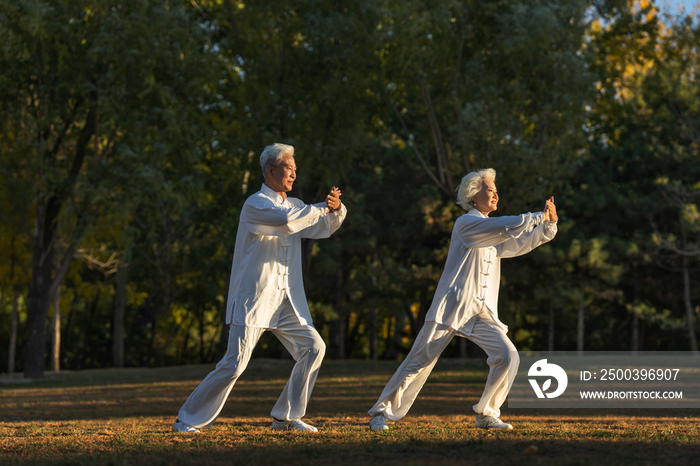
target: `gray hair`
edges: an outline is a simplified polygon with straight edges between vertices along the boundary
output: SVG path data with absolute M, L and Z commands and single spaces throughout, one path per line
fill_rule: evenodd
M 458 188 L 457 202 L 461 207 L 467 211 L 469 211 L 475 207 L 471 199 L 478 193 L 482 186 L 484 177 L 495 182 L 496 176 L 496 171 L 491 168 L 484 169 L 469 173 L 463 177 Z
M 274 166 L 278 165 L 281 161 L 283 156 L 287 153 L 294 157 L 294 147 L 289 145 L 279 143 L 275 143 L 266 147 L 265 147 L 260 157 L 260 164 L 262 168 L 263 176 L 266 177 L 266 168 L 271 165 Z

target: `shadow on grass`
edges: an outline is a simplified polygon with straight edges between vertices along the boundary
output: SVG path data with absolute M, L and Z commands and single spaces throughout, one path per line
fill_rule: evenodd
M 675 440 L 667 441 L 580 437 L 574 434 L 566 438 L 551 438 L 547 436 L 533 436 L 530 432 L 492 433 L 477 431 L 465 423 L 427 422 L 395 426 L 390 432 L 370 433 L 365 427 L 325 428 L 330 433 L 313 435 L 290 433 L 271 434 L 258 422 L 233 422 L 224 427 L 213 427 L 211 434 L 192 436 L 164 433 L 153 436 L 144 443 L 121 442 L 118 437 L 86 452 L 79 448 L 55 448 L 52 456 L 32 457 L 26 453 L 14 458 L 24 464 L 70 464 L 83 465 L 100 464 L 225 465 L 328 465 L 340 466 L 371 463 L 402 466 L 432 464 L 448 465 L 457 464 L 612 464 L 622 465 L 639 464 L 696 464 L 700 449 L 700 444 Z
M 107 419 L 138 416 L 175 416 L 181 405 L 204 377 L 213 369 L 215 365 L 196 365 L 155 368 L 99 369 L 61 373 L 47 380 L 28 383 L 0 385 L 0 421 L 92 419 Z M 324 362 L 310 403 L 308 416 L 363 416 L 374 403 L 398 365 L 392 361 L 329 361 Z M 409 415 L 472 415 L 471 407 L 480 397 L 488 369 L 484 361 L 476 360 L 444 359 L 439 361 Z M 221 414 L 225 417 L 267 416 L 282 390 L 293 365 L 291 360 L 253 359 L 246 371 L 235 385 Z M 588 417 L 601 416 L 685 417 L 698 415 L 700 410 L 658 409 L 595 410 L 591 409 L 564 410 L 508 409 L 504 407 L 504 416 L 538 416 L 546 419 L 563 415 Z
M 155 368 L 100 369 L 60 373 L 44 380 L 25 383 L 0 384 L 0 421 L 90 419 L 105 419 L 134 416 L 175 416 L 183 402 L 205 376 L 213 369 L 215 365 L 198 365 Z M 362 413 L 371 407 L 398 364 L 392 361 L 327 361 L 322 368 L 309 409 L 321 415 Z M 235 385 L 221 416 L 246 416 L 267 414 L 283 389 L 293 365 L 291 360 L 253 359 L 248 368 Z M 457 362 L 447 360 L 442 370 L 439 366 L 426 388 L 426 400 L 449 398 L 450 404 L 459 403 L 462 392 L 474 397 L 478 395 L 478 383 L 486 379 L 486 366 L 481 362 L 465 361 Z
M 294 362 L 287 360 L 254 359 L 234 388 L 218 422 L 202 434 L 191 436 L 169 432 L 180 405 L 214 365 L 142 369 L 96 370 L 66 373 L 45 382 L 0 385 L 0 463 L 47 464 L 326 464 L 341 465 L 375 463 L 405 466 L 415 464 L 467 464 L 487 461 L 491 464 L 696 464 L 700 449 L 700 410 L 597 410 L 589 409 L 565 410 L 505 409 L 502 417 L 517 426 L 511 433 L 475 430 L 471 406 L 479 400 L 488 369 L 483 361 L 441 360 L 407 417 L 386 432 L 369 432 L 366 414 L 399 364 L 395 362 L 325 361 L 306 418 L 322 430 L 316 435 L 271 431 L 269 413 L 285 383 Z

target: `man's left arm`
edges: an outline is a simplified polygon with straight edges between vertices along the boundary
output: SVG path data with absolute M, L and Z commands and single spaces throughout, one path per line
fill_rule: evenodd
M 301 231 L 301 236 L 304 238 L 319 239 L 328 238 L 339 229 L 343 222 L 347 213 L 346 207 L 340 200 L 341 191 L 338 188 L 334 187 L 326 198 L 326 203 L 330 211 L 329 214 L 320 219 L 318 223 Z

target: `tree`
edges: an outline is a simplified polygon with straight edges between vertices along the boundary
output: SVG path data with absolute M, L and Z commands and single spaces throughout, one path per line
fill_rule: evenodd
M 581 110 L 588 98 L 592 77 L 579 50 L 586 25 L 585 19 L 587 2 L 517 2 L 503 1 L 487 3 L 446 1 L 442 2 L 388 2 L 387 13 L 379 26 L 384 34 L 380 53 L 383 59 L 384 97 L 394 112 L 386 117 L 387 129 L 402 138 L 434 182 L 449 200 L 454 199 L 454 187 L 461 176 L 476 166 L 495 166 L 500 174 L 500 186 L 508 185 L 508 196 L 500 211 L 506 213 L 519 211 L 536 199 L 543 200 L 546 194 L 562 186 L 563 178 L 571 173 L 577 146 L 581 144 Z
M 663 235 L 678 233 L 684 223 L 679 221 L 679 203 L 669 202 L 668 191 L 663 186 L 669 179 L 689 187 L 697 177 L 697 156 L 693 154 L 693 122 L 697 121 L 693 77 L 688 71 L 697 54 L 693 52 L 696 36 L 690 18 L 667 28 L 651 1 L 629 2 L 601 2 L 598 6 L 606 21 L 594 20 L 583 50 L 598 81 L 596 103 L 588 108 L 589 116 L 585 129 L 589 136 L 588 149 L 579 160 L 580 167 L 572 178 L 566 194 L 564 212 L 577 219 L 575 227 L 583 238 L 605 240 L 609 263 L 624 268 L 615 287 L 607 291 L 608 281 L 601 281 L 591 289 L 601 296 L 609 296 L 612 291 L 621 298 L 610 304 L 605 321 L 609 329 L 597 328 L 598 333 L 611 332 L 605 339 L 609 347 L 622 328 L 631 329 L 630 349 L 642 349 L 641 335 L 645 321 L 647 330 L 657 332 L 679 331 L 678 324 L 671 309 L 680 305 L 689 309 L 677 299 L 686 293 L 666 291 L 677 287 L 679 282 L 668 275 L 652 273 L 655 266 L 671 264 L 653 259 L 659 245 L 654 243 L 654 225 L 664 225 Z
M 141 149 L 130 144 L 159 120 L 178 110 L 177 102 L 194 100 L 201 92 L 187 93 L 197 88 L 199 29 L 182 7 L 165 2 L 127 1 L 115 6 L 93 1 L 68 2 L 50 1 L 2 2 L 2 48 L 0 59 L 2 74 L 2 117 L 7 122 L 3 132 L 18 141 L 13 158 L 23 158 L 23 170 L 33 194 L 34 224 L 32 239 L 31 279 L 29 287 L 25 377 L 43 376 L 46 320 L 49 301 L 65 275 L 82 236 L 93 220 L 119 196 L 119 182 L 130 175 L 131 162 Z M 57 226 L 63 220 L 71 227 L 65 252 L 59 261 L 61 268 L 52 274 Z

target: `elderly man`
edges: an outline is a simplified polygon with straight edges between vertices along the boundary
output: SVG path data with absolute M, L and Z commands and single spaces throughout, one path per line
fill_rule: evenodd
M 459 188 L 458 202 L 467 212 L 456 220 L 453 230 L 445 268 L 437 287 L 431 307 L 411 350 L 383 391 L 378 401 L 370 410 L 370 429 L 375 430 L 388 430 L 386 419 L 397 421 L 406 415 L 442 352 L 455 335 L 468 338 L 486 351 L 490 368 L 484 391 L 478 403 L 472 407 L 477 414 L 475 426 L 479 428 L 512 429 L 511 425 L 500 420 L 500 407 L 505 400 L 512 384 L 519 365 L 519 355 L 507 335 L 508 328 L 499 320 L 497 305 L 500 276 L 500 259 L 522 255 L 555 237 L 557 230 L 557 215 L 553 197 L 547 200 L 543 212 L 493 218 L 488 215 L 497 209 L 498 195 L 495 183 L 496 172 L 492 169 L 485 169 L 465 175 Z
M 235 382 L 245 369 L 255 346 L 264 331 L 269 329 L 278 338 L 296 361 L 289 379 L 271 413 L 273 429 L 317 432 L 316 428 L 302 421 L 325 351 L 325 345 L 320 335 L 313 326 L 303 287 L 301 264 L 301 238 L 328 238 L 340 227 L 346 215 L 346 209 L 339 199 L 341 192 L 335 186 L 322 204 L 306 205 L 300 199 L 286 197 L 297 177 L 293 146 L 274 144 L 265 148 L 260 158 L 264 181 L 261 190 L 248 198 L 242 208 L 235 246 L 227 306 L 226 322 L 231 324 L 227 352 L 214 371 L 205 378 L 182 406 L 172 431 L 194 433 L 213 423 L 219 414 Z

